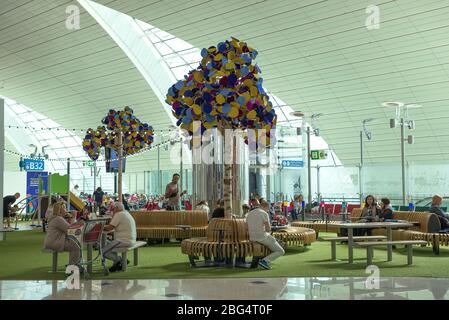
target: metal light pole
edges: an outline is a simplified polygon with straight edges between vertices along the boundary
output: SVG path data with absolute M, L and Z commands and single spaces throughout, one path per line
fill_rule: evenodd
M 409 118 L 408 110 L 411 108 L 419 108 L 422 106 L 415 104 L 405 104 L 401 102 L 385 102 L 381 105 L 391 108 L 392 107 L 396 109 L 396 116 L 394 119 L 390 119 L 390 128 L 396 128 L 399 120 L 399 122 L 401 133 L 401 160 L 402 182 L 402 202 L 404 206 L 407 205 L 406 184 L 406 173 L 405 150 L 405 141 L 408 141 L 409 145 L 414 143 L 414 139 L 413 135 L 409 135 L 407 139 L 405 137 L 405 125 L 412 131 L 415 127 L 415 122 Z
M 1 200 L 3 206 L 3 195 L 4 189 L 3 191 L 4 175 L 4 160 L 3 151 L 5 144 L 5 139 L 4 118 L 4 100 L 0 98 L 0 152 L 2 152 L 2 157 L 0 157 L 0 202 Z M 0 221 L 2 221 L 0 225 L 0 230 L 3 230 L 3 210 L 1 211 L 0 212 Z M 0 231 L 0 241 L 4 241 L 4 233 Z
M 407 205 L 406 202 L 406 190 L 405 163 L 405 123 L 404 118 L 401 118 L 400 124 L 401 128 L 401 159 L 402 179 L 402 194 L 403 206 Z
M 94 171 L 94 177 L 93 184 L 94 182 L 93 187 L 94 185 L 93 192 L 97 191 L 96 190 L 96 184 L 97 168 L 97 164 L 95 160 L 94 162 L 94 167 L 93 165 Z
M 307 152 L 308 172 L 308 204 L 311 205 L 312 201 L 312 196 L 311 177 L 311 139 L 310 134 L 311 136 L 311 129 L 309 125 L 307 128 Z
M 183 188 L 183 179 L 184 181 L 183 172 L 183 147 L 182 138 L 180 138 L 180 171 L 180 179 L 181 193 L 184 189 Z
M 70 162 L 70 158 L 68 158 L 67 161 L 67 175 L 68 187 L 67 204 L 67 210 L 70 211 L 70 202 L 71 204 L 70 195 L 71 194 L 70 187 L 70 179 L 71 169 Z M 49 179 L 51 179 L 50 175 L 48 178 Z M 46 183 L 48 184 L 48 182 Z M 47 186 L 48 189 L 48 185 Z
M 318 200 L 320 203 L 321 198 L 320 187 L 320 168 L 321 168 L 318 164 L 316 168 L 317 172 L 317 194 Z
M 363 176 L 364 160 L 364 141 L 363 134 L 365 134 L 368 140 L 372 140 L 372 135 L 370 131 L 367 129 L 366 124 L 374 120 L 373 118 L 369 118 L 362 121 L 362 131 L 360 131 L 360 157 L 359 176 L 360 202 L 361 206 L 363 202 L 363 179 L 362 174 Z
M 360 131 L 360 156 L 359 175 L 359 186 L 360 204 L 364 203 L 363 202 L 363 181 L 362 174 L 364 162 L 364 154 L 363 137 L 363 133 L 364 132 Z

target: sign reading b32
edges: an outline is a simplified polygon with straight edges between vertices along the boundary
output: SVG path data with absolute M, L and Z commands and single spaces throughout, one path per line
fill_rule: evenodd
M 42 159 L 24 159 L 21 164 L 25 171 L 44 171 L 45 167 L 45 161 Z

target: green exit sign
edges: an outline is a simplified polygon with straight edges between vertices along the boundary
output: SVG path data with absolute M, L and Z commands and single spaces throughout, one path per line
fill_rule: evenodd
M 311 153 L 311 160 L 323 160 L 327 159 L 327 154 L 328 156 L 327 150 L 312 150 Z
M 95 162 L 91 160 L 87 161 L 84 161 L 83 163 L 84 167 L 93 167 L 95 166 Z

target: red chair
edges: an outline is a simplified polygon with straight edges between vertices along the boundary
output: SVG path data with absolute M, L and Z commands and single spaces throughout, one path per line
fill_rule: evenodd
M 337 215 L 342 213 L 342 205 L 340 204 L 336 204 L 334 210 L 334 214 L 336 214 Z
M 330 215 L 334 214 L 334 210 L 335 206 L 334 204 L 326 204 L 325 203 L 324 208 L 326 214 L 330 214 Z
M 353 209 L 358 208 L 360 208 L 360 205 L 358 204 L 348 204 L 348 205 L 347 209 L 348 213 L 352 213 Z

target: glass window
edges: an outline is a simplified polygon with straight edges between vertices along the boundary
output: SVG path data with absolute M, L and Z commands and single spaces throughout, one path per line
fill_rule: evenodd
M 178 51 L 192 48 L 193 46 L 184 41 L 181 40 L 177 38 L 175 38 L 165 41 L 166 44 L 175 51 Z
M 173 52 L 173 50 L 168 46 L 165 43 L 161 42 L 159 43 L 155 43 L 155 46 L 158 50 L 160 54 L 161 55 L 165 55 Z
M 174 53 L 164 57 L 164 59 L 170 68 L 181 66 L 186 64 L 186 61 L 177 54 L 175 53 Z
M 22 121 L 26 123 L 30 123 L 34 121 L 36 121 L 36 120 L 35 116 L 31 113 L 25 113 L 20 116 Z
M 70 147 L 79 146 L 78 140 L 77 142 L 73 137 L 65 137 L 58 139 L 65 145 L 63 146 Z

